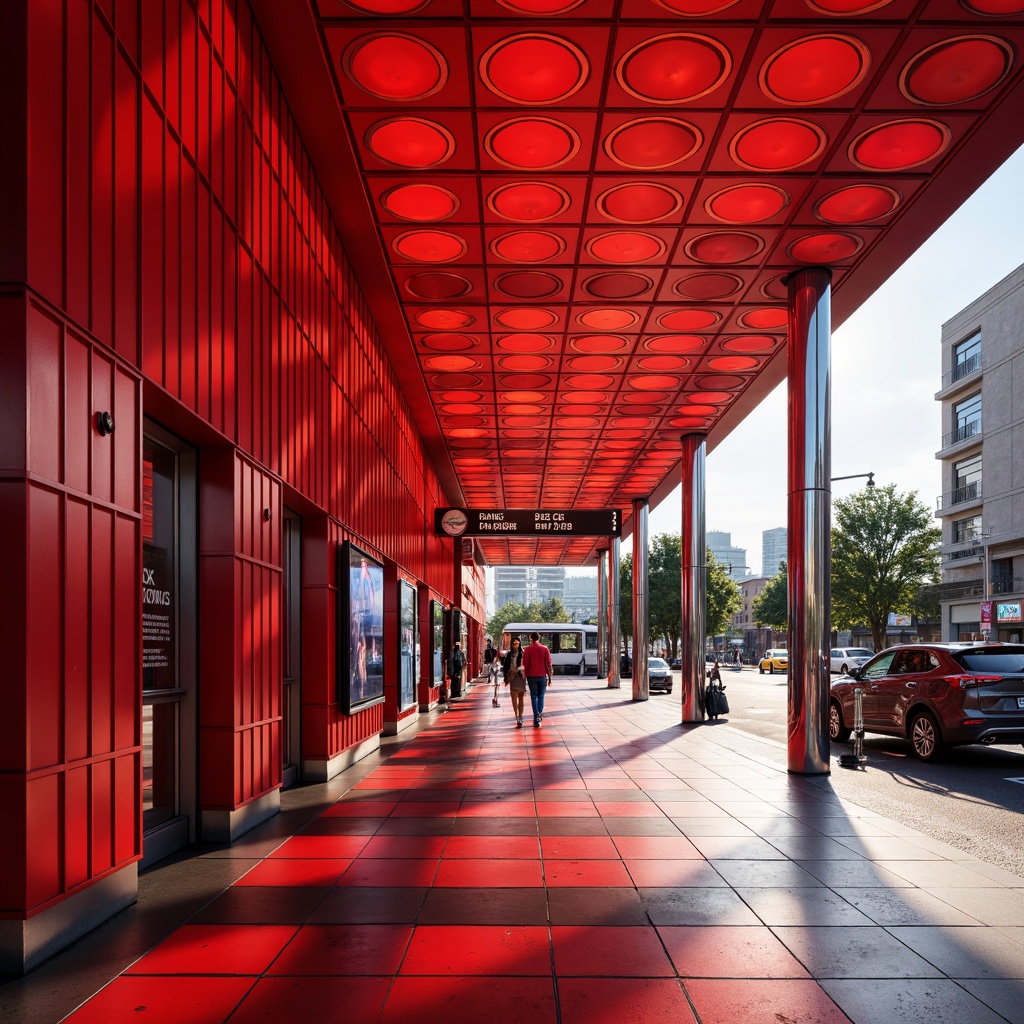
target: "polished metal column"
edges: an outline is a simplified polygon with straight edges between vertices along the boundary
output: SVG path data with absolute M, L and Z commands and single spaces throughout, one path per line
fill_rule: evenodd
M 620 577 L 621 539 L 615 536 L 609 554 L 608 579 L 608 623 L 609 643 L 608 688 L 621 688 L 620 665 L 620 652 L 621 646 L 619 606 L 620 598 Z
M 608 549 L 598 549 L 597 554 L 597 624 L 598 634 L 597 657 L 597 678 L 602 679 L 607 677 L 608 623 L 607 572 Z
M 793 273 L 788 280 L 789 332 L 788 363 L 789 407 L 788 455 L 788 635 L 789 639 L 788 710 L 788 767 L 791 772 L 822 775 L 830 771 L 828 726 L 830 611 L 831 438 L 830 428 L 830 272 L 823 268 L 806 268 Z
M 649 700 L 649 681 L 647 657 L 649 644 L 648 525 L 648 498 L 638 498 L 632 500 L 633 526 L 632 621 L 633 625 L 632 694 L 634 700 Z
M 702 722 L 705 718 L 705 652 L 707 551 L 706 547 L 705 482 L 706 439 L 704 434 L 689 434 L 682 437 L 682 461 L 681 582 L 682 594 L 681 681 L 683 722 Z

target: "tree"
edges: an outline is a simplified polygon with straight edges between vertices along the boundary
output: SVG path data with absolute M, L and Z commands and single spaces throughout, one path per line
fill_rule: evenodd
M 620 558 L 619 565 L 619 617 L 620 635 L 624 644 L 628 644 L 633 632 L 632 623 L 632 596 L 633 562 L 631 553 Z
M 899 493 L 892 484 L 864 489 L 833 503 L 835 523 L 832 533 L 832 624 L 842 629 L 865 623 L 870 627 L 876 651 L 885 647 L 885 630 L 890 612 L 911 612 L 921 584 L 936 580 L 940 558 L 937 546 L 942 531 L 930 525 L 934 518 L 930 510 L 918 500 L 917 492 Z
M 755 625 L 766 626 L 779 631 L 788 629 L 788 571 L 786 561 L 782 561 L 777 574 L 769 580 L 758 596 L 754 599 L 752 607 Z
M 677 534 L 661 534 L 653 538 L 649 554 L 649 584 L 650 632 L 652 639 L 662 639 L 672 658 L 676 656 L 682 631 L 681 570 L 681 537 Z
M 725 632 L 732 617 L 742 607 L 742 597 L 737 584 L 728 574 L 726 566 L 719 564 L 708 547 L 707 552 L 706 596 L 706 635 L 712 637 Z

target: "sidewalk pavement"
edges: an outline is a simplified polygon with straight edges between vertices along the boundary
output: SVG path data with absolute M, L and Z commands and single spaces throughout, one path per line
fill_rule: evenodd
M 304 787 L 291 796 L 289 810 L 231 847 L 187 857 L 151 875 L 207 879 L 163 937 L 144 929 L 145 901 L 13 987 L 0 1008 L 37 1012 L 10 1020 L 42 1024 L 47 986 L 78 986 L 85 1002 L 69 1019 L 77 1024 L 144 1021 L 204 1024 L 297 1021 L 408 1024 L 484 1019 L 489 1024 L 643 1024 L 660 1019 L 706 1024 L 1024 1022 L 1024 880 L 835 796 L 826 777 L 798 777 L 729 750 L 728 728 L 679 725 L 679 696 L 633 703 L 628 686 L 610 691 L 601 680 L 560 678 L 548 696 L 543 727 L 515 729 L 507 693 L 493 709 L 490 688 L 477 684 L 443 716 L 432 716 L 412 739 L 387 746 L 324 787 Z

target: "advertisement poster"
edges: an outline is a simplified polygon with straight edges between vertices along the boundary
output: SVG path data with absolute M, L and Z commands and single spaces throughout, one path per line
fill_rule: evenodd
M 348 713 L 382 700 L 384 695 L 383 600 L 383 563 L 346 541 L 340 546 L 339 589 L 338 681 L 339 685 L 338 701 L 342 711 Z
M 417 592 L 416 587 L 404 581 L 399 582 L 399 628 L 400 650 L 399 709 L 403 710 L 416 704 L 416 682 L 419 676 L 419 648 L 416 613 L 417 603 Z

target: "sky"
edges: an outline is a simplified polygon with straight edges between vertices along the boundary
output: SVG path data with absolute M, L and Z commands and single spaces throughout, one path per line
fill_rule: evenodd
M 831 379 L 832 411 L 832 474 L 838 476 L 873 472 L 877 485 L 895 484 L 899 492 L 916 491 L 921 501 L 932 510 L 941 491 L 940 462 L 934 457 L 941 444 L 940 404 L 933 399 L 941 384 L 941 326 L 1024 262 L 1024 147 L 1011 157 L 902 267 L 833 334 Z M 785 381 L 706 457 L 706 529 L 731 532 L 733 545 L 747 549 L 747 563 L 753 573 L 760 571 L 762 530 L 786 525 L 787 478 L 786 387 Z M 649 535 L 680 532 L 680 492 L 679 488 L 649 513 Z M 843 497 L 865 485 L 865 479 L 835 482 L 832 496 Z M 623 542 L 623 554 L 631 549 L 631 540 Z

